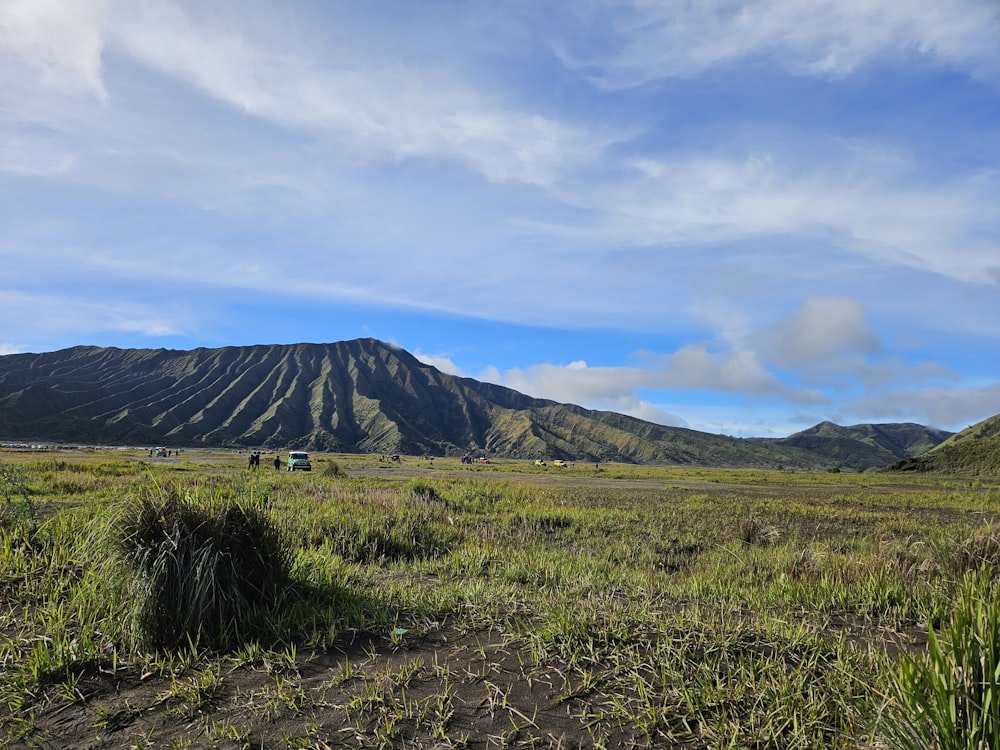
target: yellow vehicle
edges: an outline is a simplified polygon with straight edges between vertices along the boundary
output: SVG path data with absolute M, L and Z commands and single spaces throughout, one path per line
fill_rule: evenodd
M 552 461 L 552 465 L 558 467 L 565 467 L 569 466 L 568 462 L 562 461 L 564 460 L 558 460 L 558 459 Z

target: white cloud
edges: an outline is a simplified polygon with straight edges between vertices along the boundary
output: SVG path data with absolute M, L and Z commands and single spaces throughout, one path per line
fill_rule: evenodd
M 649 401 L 638 398 L 633 391 L 634 383 L 643 379 L 643 372 L 629 368 L 589 368 L 585 361 L 577 360 L 563 366 L 539 365 L 522 370 L 512 370 L 504 374 L 492 365 L 474 378 L 482 382 L 505 386 L 534 397 L 581 405 L 589 409 L 611 411 L 658 424 L 687 427 L 683 418 Z M 447 356 L 426 354 L 417 349 L 413 353 L 417 359 L 448 374 L 460 377 L 468 377 L 464 371 Z
M 855 401 L 845 408 L 862 419 L 873 421 L 913 421 L 954 431 L 958 431 L 989 416 L 1000 414 L 1000 384 L 995 383 L 983 386 L 951 389 L 937 388 L 881 392 Z
M 65 95 L 88 94 L 104 101 L 107 95 L 102 78 L 103 22 L 106 9 L 105 0 L 6 0 L 0 6 L 0 70 L 6 68 L 6 73 L 0 73 L 0 81 L 10 82 L 13 78 L 27 75 L 43 87 Z
M 899 157 L 891 167 L 875 152 L 850 145 L 818 142 L 812 146 L 824 152 L 790 165 L 773 153 L 731 159 L 694 154 L 665 158 L 646 157 L 631 161 L 632 173 L 616 183 L 604 183 L 591 190 L 563 194 L 566 201 L 589 209 L 599 220 L 593 237 L 609 242 L 654 246 L 714 245 L 776 236 L 797 237 L 801 243 L 833 244 L 875 264 L 917 269 L 966 282 L 995 284 L 996 250 L 1000 228 L 1000 206 L 995 199 L 1000 183 L 996 171 L 984 170 L 947 181 L 926 179 L 912 162 Z
M 602 399 L 616 398 L 641 386 L 648 377 L 648 373 L 632 368 L 593 368 L 581 367 L 579 363 L 567 365 L 538 364 L 523 368 L 516 368 L 503 371 L 501 384 L 525 394 L 535 397 L 553 400 L 563 403 L 573 403 L 586 406 Z
M 0 342 L 0 355 L 6 355 L 20 353 L 24 350 L 20 346 L 10 343 Z
M 651 401 L 639 399 L 630 393 L 612 398 L 597 401 L 590 408 L 597 410 L 610 411 L 634 417 L 645 421 L 668 426 L 689 428 L 690 426 L 687 420 L 678 414 L 667 410 Z
M 800 382 L 828 387 L 843 392 L 853 391 L 860 387 L 870 392 L 912 384 L 937 384 L 958 381 L 958 373 L 938 363 L 930 361 L 905 362 L 898 356 L 887 353 L 881 338 L 868 322 L 864 305 L 858 300 L 851 298 L 807 297 L 799 307 L 776 322 L 748 334 L 745 340 L 756 350 L 767 365 L 794 374 Z
M 667 295 L 688 304 L 693 287 L 680 268 L 698 254 L 717 262 L 737 252 L 748 266 L 766 268 L 778 281 L 792 274 L 845 273 L 824 255 L 831 244 L 851 251 L 860 264 L 913 268 L 965 282 L 995 283 L 1000 183 L 990 170 L 946 182 L 927 180 L 910 160 L 878 145 L 814 143 L 819 156 L 798 163 L 794 154 L 771 149 L 747 154 L 648 154 L 617 162 L 607 134 L 521 106 L 459 73 L 358 54 L 359 44 L 318 56 L 316 40 L 293 47 L 285 27 L 265 35 L 268 17 L 226 19 L 216 6 L 147 1 L 111 4 L 106 16 L 108 47 L 258 120 L 287 129 L 276 138 L 247 136 L 236 127 L 202 128 L 175 110 L 167 122 L 142 119 L 141 102 L 112 92 L 107 121 L 91 120 L 83 131 L 98 144 L 0 132 L 0 168 L 63 177 L 149 200 L 164 200 L 215 216 L 282 217 L 314 271 L 306 278 L 287 278 L 271 261 L 271 248 L 223 247 L 206 239 L 170 238 L 171 267 L 165 268 L 134 247 L 154 243 L 148 235 L 93 247 L 85 256 L 111 273 L 136 278 L 200 281 L 197 259 L 207 254 L 244 272 L 215 282 L 322 299 L 366 300 L 529 323 L 663 327 L 677 312 L 661 303 Z M 449 196 L 394 193 L 391 175 L 371 184 L 354 161 L 395 166 L 411 157 L 465 166 L 488 180 L 529 184 L 531 194 L 486 207 L 459 186 Z M 771 237 L 794 238 L 810 257 L 807 271 L 762 245 Z M 495 257 L 488 280 L 468 258 L 471 251 Z M 527 278 L 518 268 L 561 266 L 559 277 Z M 327 232 L 338 223 L 354 232 L 332 252 Z M 622 248 L 646 253 L 636 271 L 621 263 Z M 288 220 L 306 204 L 312 213 L 302 224 Z M 533 220 L 541 202 L 554 211 L 543 222 Z M 750 240 L 761 242 L 755 249 L 729 247 Z M 388 262 L 399 272 L 383 274 Z
M 729 0 L 702 0 L 692 3 L 627 0 L 592 15 L 594 22 L 610 25 L 617 48 L 601 57 L 568 51 L 565 58 L 570 65 L 604 70 L 595 79 L 607 87 L 635 86 L 662 77 L 694 77 L 712 68 L 762 59 L 795 74 L 833 78 L 845 76 L 873 59 L 907 60 L 917 56 L 978 75 L 995 76 L 1000 70 L 995 40 L 1000 32 L 1000 8 L 990 0 L 955 0 L 947 4 L 929 0 L 909 0 L 905 2 L 873 3 L 862 0 L 758 0 L 752 3 Z
M 689 345 L 669 354 L 642 354 L 640 366 L 590 367 L 580 360 L 567 365 L 537 364 L 528 367 L 489 372 L 490 380 L 535 397 L 578 404 L 587 408 L 612 410 L 667 424 L 679 425 L 685 423 L 682 418 L 638 397 L 639 389 L 674 391 L 709 392 L 812 404 L 825 402 L 826 398 L 818 392 L 790 388 L 765 369 L 755 353 L 748 350 L 713 353 L 703 346 Z
M 754 336 L 766 360 L 784 369 L 829 367 L 831 362 L 845 357 L 852 358 L 878 355 L 882 349 L 879 338 L 866 322 L 863 304 L 856 300 L 845 298 L 822 298 L 812 297 L 806 299 L 800 308 L 784 319 Z
M 40 294 L 0 289 L 0 328 L 23 331 L 25 338 L 51 335 L 82 336 L 110 332 L 131 333 L 154 337 L 178 335 L 188 330 L 188 312 L 173 305 L 161 306 L 115 301 L 92 301 L 53 294 Z M 25 325 L 26 319 L 31 325 Z
M 413 350 L 413 356 L 421 362 L 432 366 L 444 373 L 458 377 L 467 377 L 460 367 L 454 363 L 452 359 L 447 356 L 438 354 L 438 355 L 424 353 L 418 349 Z
M 761 422 L 679 414 L 638 395 L 642 392 L 681 393 L 742 398 L 746 409 L 773 411 L 778 405 L 819 408 L 827 414 L 821 418 L 836 418 L 831 393 L 854 394 L 854 405 L 844 413 L 886 420 L 896 416 L 913 421 L 916 415 L 933 419 L 931 423 L 951 425 L 964 414 L 983 414 L 984 391 L 979 391 L 980 401 L 967 395 L 974 391 L 935 389 L 913 390 L 912 386 L 960 382 L 959 374 L 935 362 L 906 363 L 894 355 L 886 355 L 880 338 L 867 321 L 863 305 L 855 299 L 810 297 L 789 314 L 772 324 L 739 337 L 723 338 L 716 351 L 703 344 L 683 346 L 670 353 L 639 352 L 634 366 L 591 367 L 581 359 L 565 365 L 541 364 L 503 370 L 492 367 L 478 379 L 501 384 L 532 396 L 599 409 L 615 411 L 660 423 L 733 434 L 774 434 L 774 426 L 764 431 Z M 823 390 L 795 386 L 792 382 L 823 384 Z M 792 380 L 781 380 L 771 368 L 782 368 Z M 884 396 L 909 387 L 899 399 Z
M 483 369 L 475 378 L 480 381 L 497 385 L 503 385 L 503 376 L 499 369 L 495 366 L 491 365 Z
M 532 111 L 524 111 L 464 84 L 456 76 L 405 61 L 395 63 L 377 58 L 353 59 L 339 49 L 324 59 L 308 57 L 309 47 L 274 38 L 274 29 L 262 32 L 232 18 L 221 20 L 206 10 L 184 9 L 180 4 L 143 2 L 116 4 L 110 28 L 114 45 L 145 65 L 176 78 L 248 115 L 315 135 L 336 138 L 358 159 L 397 161 L 413 157 L 454 160 L 492 180 L 548 185 L 569 165 L 585 161 L 608 140 Z
M 5 171 L 47 177 L 56 177 L 67 174 L 76 162 L 75 156 L 46 139 L 22 133 L 18 134 L 11 133 L 0 141 L 0 171 Z

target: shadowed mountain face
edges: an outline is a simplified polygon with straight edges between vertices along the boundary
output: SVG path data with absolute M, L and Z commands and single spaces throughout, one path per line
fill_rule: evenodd
M 653 424 L 615 413 L 599 412 L 531 397 L 503 387 L 448 375 L 402 351 L 371 338 L 329 344 L 235 347 L 186 351 L 77 347 L 50 353 L 0 356 L 0 437 L 7 439 L 139 444 L 292 447 L 331 451 L 447 455 L 481 452 L 496 456 L 716 466 L 823 468 L 837 463 L 852 468 L 869 468 L 830 458 L 810 445 L 734 438 Z M 914 453 L 892 454 L 883 464 Z M 924 439 L 918 434 L 908 441 L 913 446 Z

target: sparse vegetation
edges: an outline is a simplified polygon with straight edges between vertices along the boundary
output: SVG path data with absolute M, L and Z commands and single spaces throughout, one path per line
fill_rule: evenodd
M 529 461 L 494 460 L 485 468 L 451 459 L 408 459 L 388 471 L 376 456 L 318 456 L 314 473 L 248 471 L 238 454 L 192 450 L 174 462 L 80 450 L 74 454 L 0 453 L 0 487 L 6 507 L 0 535 L 0 743 L 13 747 L 632 747 L 964 748 L 997 742 L 997 566 L 1000 562 L 994 484 L 932 476 L 869 474 L 659 468 L 605 464 L 548 472 Z

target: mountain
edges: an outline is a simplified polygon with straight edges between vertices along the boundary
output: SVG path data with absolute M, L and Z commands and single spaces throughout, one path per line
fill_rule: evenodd
M 933 472 L 972 476 L 1000 476 L 1000 415 L 995 415 L 954 434 L 926 453 L 893 464 L 887 468 L 892 471 L 906 471 Z
M 952 433 L 911 423 L 865 424 L 842 426 L 826 421 L 785 438 L 769 440 L 773 444 L 799 448 L 828 458 L 833 464 L 860 470 L 883 467 L 903 459 L 919 455 L 928 451 L 951 437 Z
M 833 460 L 822 452 L 831 445 L 733 438 L 654 424 L 612 412 L 603 412 L 531 397 L 503 387 L 445 374 L 398 348 L 370 338 L 327 344 L 268 345 L 191 350 L 123 349 L 80 346 L 49 353 L 0 355 L 0 438 L 96 443 L 312 448 L 325 451 L 449 455 L 485 452 L 495 456 L 711 466 L 827 468 L 832 464 L 856 468 L 846 460 Z M 895 440 L 916 446 L 920 436 Z

